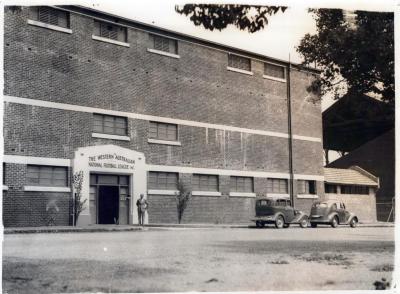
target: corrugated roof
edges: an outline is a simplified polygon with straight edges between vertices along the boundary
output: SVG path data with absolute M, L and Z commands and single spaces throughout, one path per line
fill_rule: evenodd
M 378 186 L 379 182 L 377 178 L 374 180 L 372 175 L 368 176 L 355 169 L 350 169 L 328 168 L 324 168 L 325 180 L 326 183 L 346 184 L 357 185 Z

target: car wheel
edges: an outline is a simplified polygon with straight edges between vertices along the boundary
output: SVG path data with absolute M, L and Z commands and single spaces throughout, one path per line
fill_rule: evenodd
M 286 223 L 283 225 L 283 228 L 289 228 L 290 224 Z
M 275 227 L 279 229 L 283 228 L 284 224 L 285 224 L 284 221 L 283 217 L 282 216 L 278 216 L 275 221 Z
M 318 227 L 317 226 L 317 223 L 311 223 L 311 227 L 314 228 Z
M 261 221 L 256 221 L 256 227 L 261 228 L 263 228 L 265 225 L 265 223 Z
M 337 216 L 335 216 L 331 221 L 331 225 L 334 229 L 335 228 L 338 226 L 339 222 Z
M 301 220 L 300 223 L 300 227 L 303 228 L 307 228 L 308 224 L 308 222 L 307 218 L 305 218 Z
M 357 218 L 353 217 L 350 222 L 349 225 L 350 223 L 350 227 L 355 228 L 357 226 L 358 222 Z

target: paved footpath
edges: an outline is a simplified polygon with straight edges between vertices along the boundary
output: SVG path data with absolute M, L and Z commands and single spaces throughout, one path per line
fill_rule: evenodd
M 127 231 L 133 231 L 142 230 L 145 228 L 171 228 L 169 229 L 178 228 L 244 228 L 246 229 L 255 227 L 254 224 L 217 224 L 219 225 L 211 224 L 163 224 L 150 224 L 143 227 L 136 225 L 92 225 L 85 227 L 61 226 L 37 227 L 22 227 L 4 228 L 4 234 L 32 233 L 56 233 L 79 232 L 104 232 Z M 361 227 L 394 227 L 394 223 L 380 222 L 375 222 L 373 223 L 362 223 L 357 226 Z M 296 225 L 292 225 L 293 228 L 297 227 Z

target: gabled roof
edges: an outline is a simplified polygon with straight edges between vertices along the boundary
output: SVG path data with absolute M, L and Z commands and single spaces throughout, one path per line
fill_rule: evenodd
M 366 171 L 357 166 L 353 166 L 348 169 L 330 168 L 324 168 L 325 180 L 326 183 L 339 184 L 355 185 L 359 185 L 372 186 L 379 187 L 379 179 Z
M 343 151 L 349 152 L 384 133 L 394 127 L 394 106 L 365 95 L 347 94 L 323 112 L 323 145 L 325 149 Z

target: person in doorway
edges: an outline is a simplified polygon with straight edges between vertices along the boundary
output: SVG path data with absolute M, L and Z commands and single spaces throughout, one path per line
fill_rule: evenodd
M 138 199 L 136 203 L 138 211 L 138 217 L 139 225 L 143 226 L 144 224 L 145 214 L 148 207 L 148 205 L 147 201 L 144 197 L 144 194 L 140 194 L 140 199 Z

